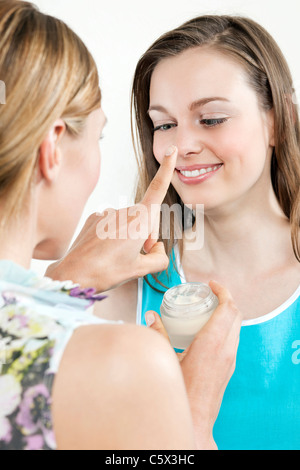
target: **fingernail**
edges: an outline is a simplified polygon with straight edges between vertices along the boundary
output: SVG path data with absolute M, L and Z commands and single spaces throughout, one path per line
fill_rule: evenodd
M 153 313 L 149 312 L 150 313 L 146 313 L 145 317 L 147 326 L 149 327 L 153 325 L 155 322 L 155 317 Z
M 172 146 L 170 146 L 167 150 L 165 154 L 166 156 L 170 156 L 175 152 L 176 148 L 174 145 Z

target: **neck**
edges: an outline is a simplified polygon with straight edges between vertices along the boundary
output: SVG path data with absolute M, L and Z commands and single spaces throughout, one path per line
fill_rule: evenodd
M 238 272 L 242 274 L 243 270 L 248 273 L 257 272 L 257 267 L 262 266 L 273 260 L 280 263 L 280 258 L 286 259 L 287 253 L 283 248 L 286 244 L 287 236 L 290 240 L 290 229 L 289 222 L 280 208 L 273 190 L 270 190 L 268 197 L 262 199 L 249 201 L 243 200 L 218 209 L 205 211 L 204 234 L 204 243 L 203 248 L 193 253 L 196 258 L 201 259 L 201 266 L 204 262 L 208 272 Z M 291 247 L 291 243 L 287 246 Z
M 0 230 L 0 259 L 11 260 L 29 270 L 30 267 L 33 251 L 36 244 L 36 230 L 35 217 L 32 216 L 32 211 L 28 211 L 17 220 L 6 224 L 5 230 Z

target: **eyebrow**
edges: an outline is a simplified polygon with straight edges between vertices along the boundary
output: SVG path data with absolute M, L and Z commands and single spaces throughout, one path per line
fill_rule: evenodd
M 229 102 L 229 100 L 223 97 L 206 97 L 208 98 L 203 98 L 195 101 L 189 106 L 189 110 L 192 111 L 197 108 L 206 104 L 213 101 L 220 101 Z M 151 111 L 155 111 L 167 113 L 167 109 L 162 106 L 158 105 L 150 106 L 150 107 L 148 111 L 148 115 Z

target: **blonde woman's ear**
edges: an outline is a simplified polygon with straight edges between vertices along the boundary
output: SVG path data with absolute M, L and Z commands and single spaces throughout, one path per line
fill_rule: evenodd
M 57 119 L 53 124 L 52 129 L 51 127 L 50 133 L 52 133 L 53 139 L 56 145 L 57 144 L 58 144 L 61 139 L 66 131 L 66 126 L 65 122 L 61 119 Z
M 48 132 L 39 148 L 38 169 L 38 177 L 37 181 L 45 180 L 49 182 L 54 181 L 58 173 L 59 168 L 61 160 L 61 151 L 58 147 L 58 143 L 65 131 L 66 127 L 65 123 L 60 119 L 55 121 L 49 132 Z

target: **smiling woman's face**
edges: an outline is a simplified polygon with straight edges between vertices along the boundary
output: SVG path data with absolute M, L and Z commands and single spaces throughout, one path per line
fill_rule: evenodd
M 256 94 L 247 82 L 247 78 L 242 66 L 225 55 L 207 48 L 193 48 L 173 57 L 162 60 L 155 69 L 151 78 L 149 114 L 154 127 L 153 150 L 156 159 L 160 162 L 168 147 L 175 144 L 178 148 L 178 160 L 172 183 L 182 200 L 186 204 L 204 204 L 206 211 L 239 200 L 245 201 L 245 196 L 253 196 L 260 187 L 262 192 L 268 190 L 271 184 L 270 169 L 273 141 L 273 113 L 262 111 Z

